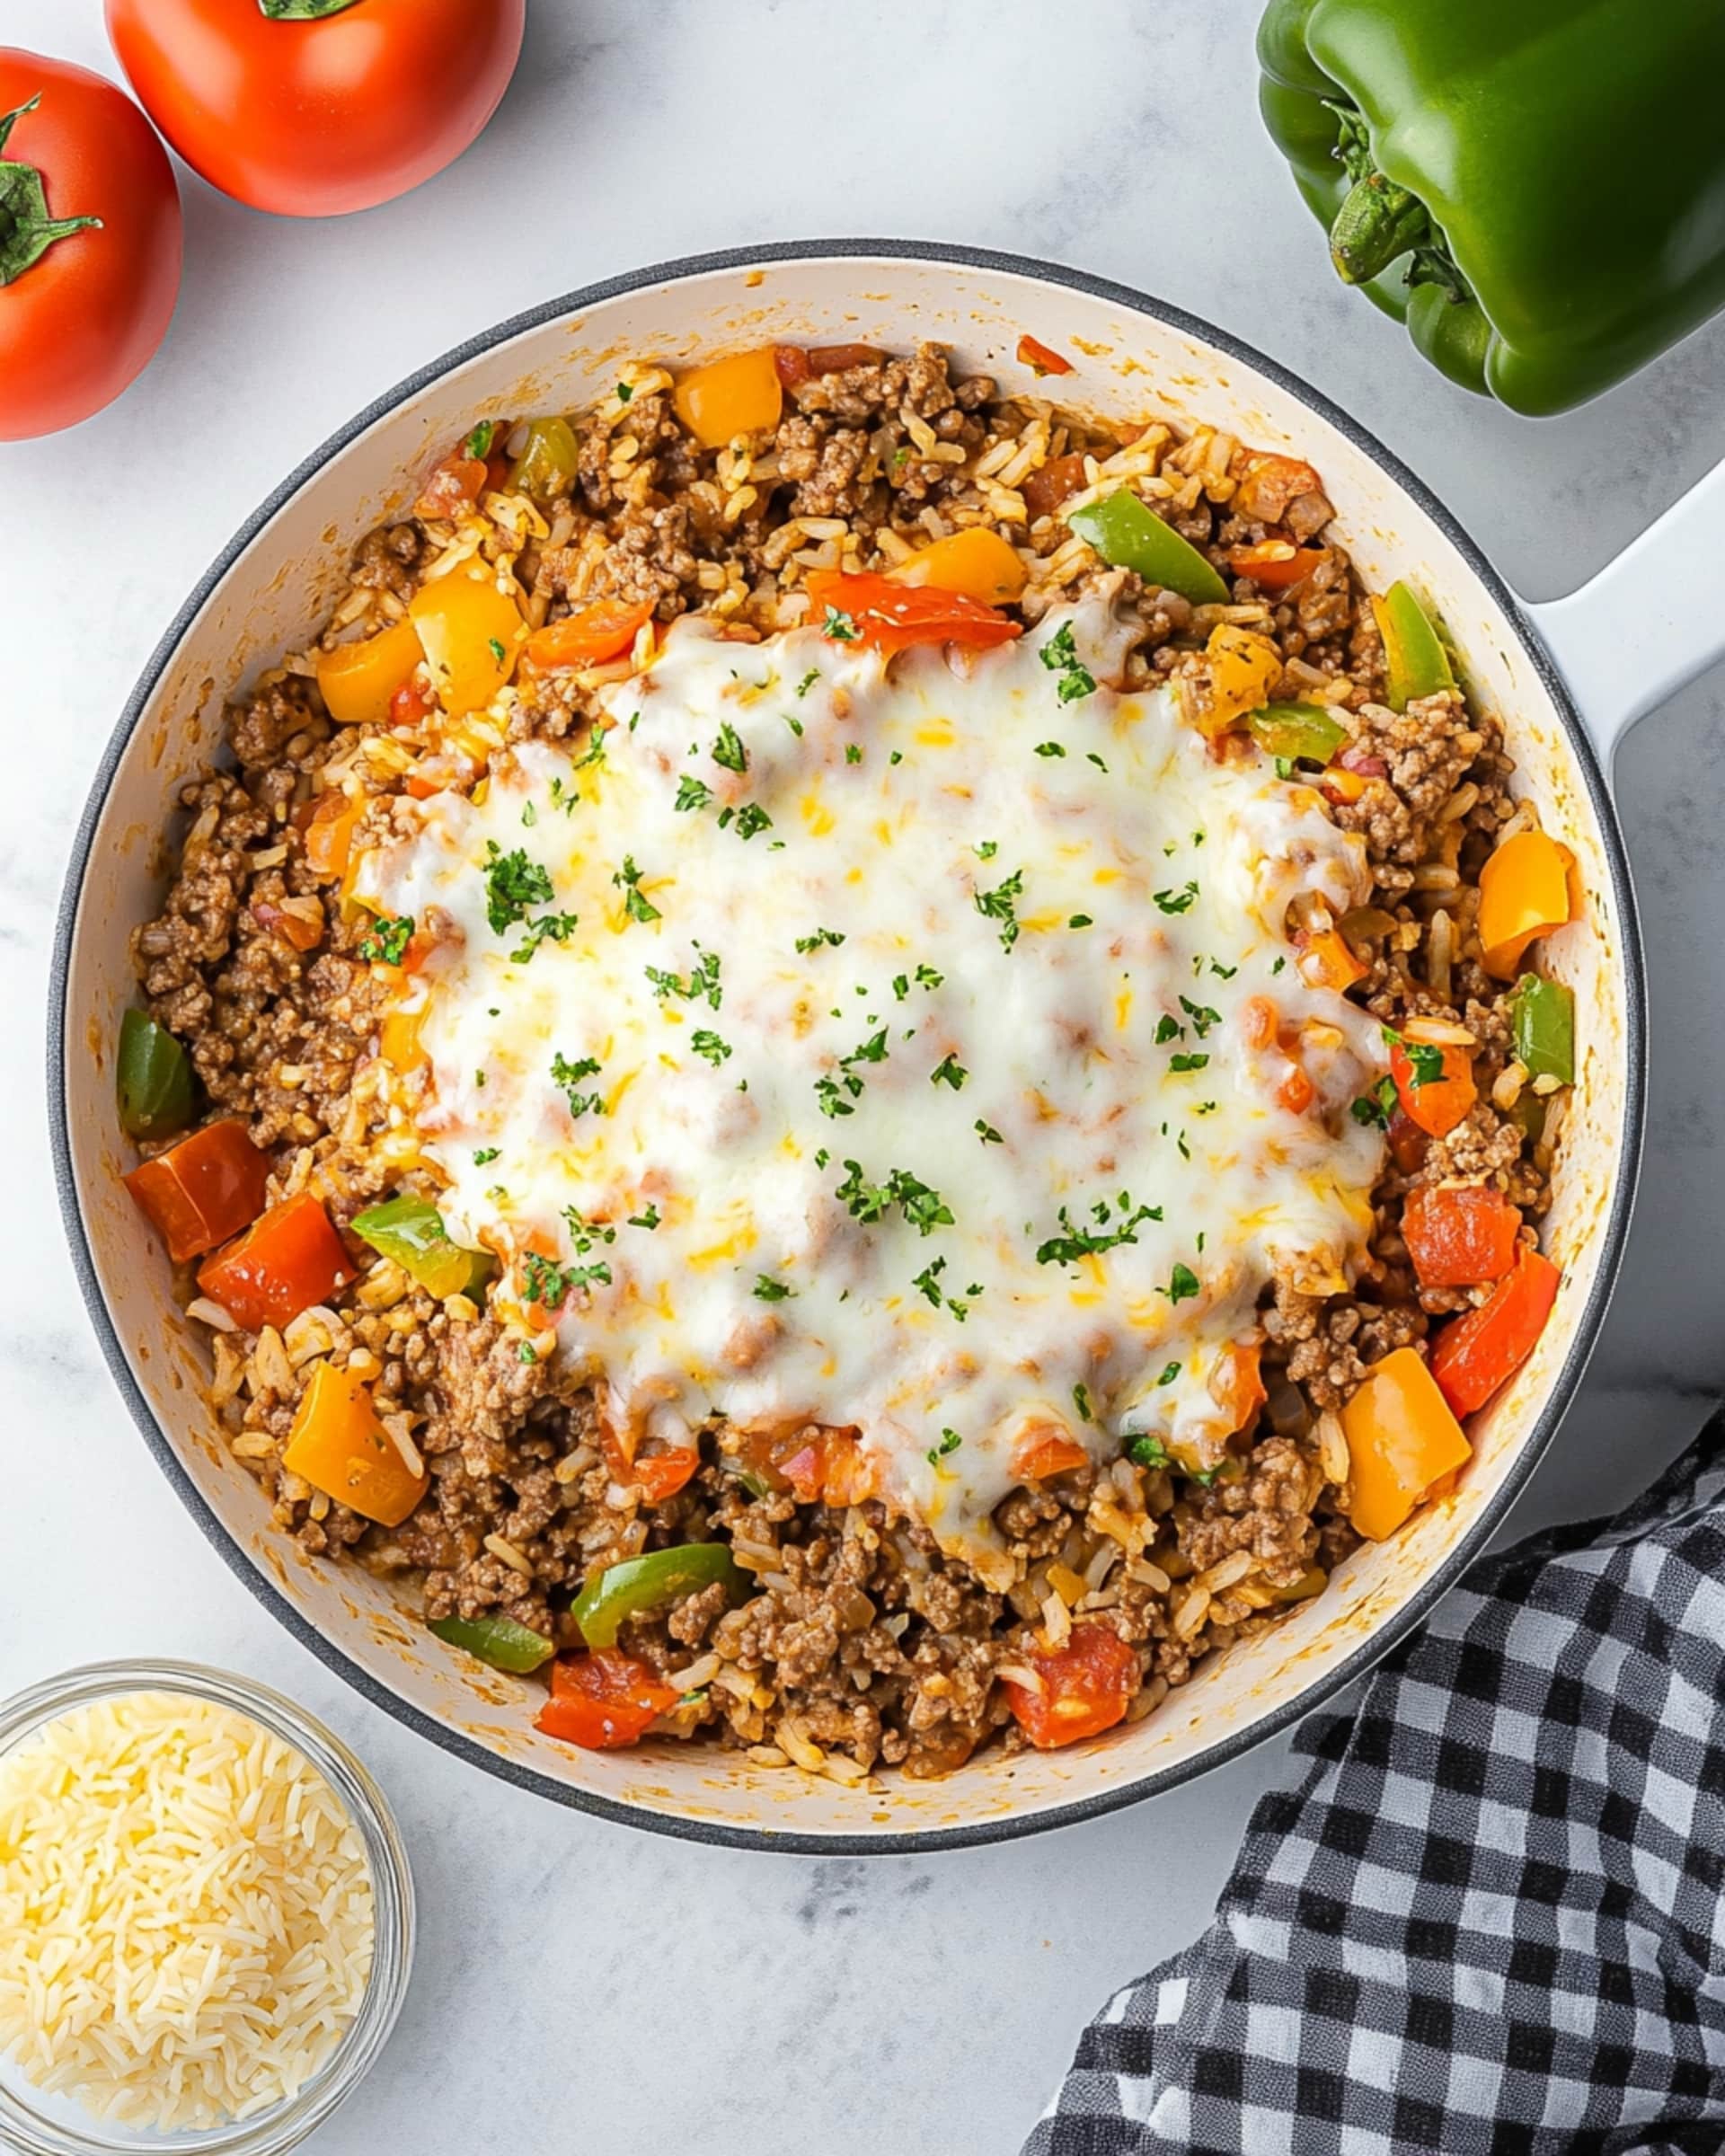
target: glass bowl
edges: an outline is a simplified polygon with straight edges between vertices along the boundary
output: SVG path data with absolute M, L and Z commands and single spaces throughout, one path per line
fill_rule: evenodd
M 390 1807 L 371 1775 L 340 1739 L 288 1699 L 246 1678 L 191 1663 L 141 1660 L 88 1665 L 35 1684 L 0 1705 L 0 1755 L 62 1716 L 102 1700 L 140 1692 L 175 1692 L 209 1701 L 248 1717 L 288 1744 L 331 1783 L 362 1836 L 372 1879 L 375 1917 L 374 1959 L 360 2010 L 323 2068 L 292 2097 L 243 2119 L 205 2129 L 155 2132 L 96 2119 L 70 2099 L 35 2090 L 13 2062 L 0 2056 L 0 2147 L 25 2156 L 279 2156 L 298 2145 L 334 2112 L 373 2067 L 395 2024 L 410 1980 L 415 1931 L 413 1889 L 406 1850 Z

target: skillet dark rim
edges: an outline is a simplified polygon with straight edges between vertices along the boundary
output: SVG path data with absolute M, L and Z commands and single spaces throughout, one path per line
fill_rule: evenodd
M 1284 365 L 1199 318 L 1117 282 L 1034 258 L 944 243 L 850 238 L 770 243 L 678 258 L 597 282 L 518 314 L 454 348 L 376 399 L 310 455 L 250 517 L 198 582 L 145 667 L 104 753 L 75 834 L 58 919 L 49 996 L 49 1108 L 55 1181 L 80 1289 L 109 1369 L 137 1427 L 185 1507 L 234 1574 L 297 1640 L 378 1709 L 457 1757 L 516 1786 L 604 1819 L 704 1844 L 807 1855 L 897 1856 L 997 1843 L 1101 1816 L 1191 1780 L 1291 1727 L 1378 1661 L 1423 1621 L 1504 1519 L 1548 1445 L 1589 1360 L 1615 1282 L 1632 1208 L 1644 1123 L 1646 1019 L 1642 952 L 1636 902 L 1614 809 L 1596 754 L 1564 683 L 1508 587 L 1455 517 L 1420 479 L 1363 426 Z M 247 1556 L 199 1491 L 138 1387 L 106 1305 L 73 1178 L 66 1084 L 66 991 L 72 947 L 92 844 L 116 772 L 147 701 L 197 613 L 261 530 L 340 450 L 420 389 L 515 336 L 631 292 L 734 268 L 839 259 L 941 262 L 1031 278 L 1146 314 L 1251 367 L 1331 424 L 1391 477 L 1442 530 L 1482 582 L 1548 691 L 1561 717 L 1604 838 L 1624 979 L 1626 1072 L 1623 1140 L 1597 1274 L 1565 1361 L 1512 1467 L 1478 1519 L 1404 1604 L 1353 1652 L 1279 1708 L 1199 1755 L 1068 1803 L 953 1827 L 876 1834 L 787 1833 L 675 1816 L 572 1788 L 518 1763 L 496 1756 L 396 1694 L 311 1624 Z

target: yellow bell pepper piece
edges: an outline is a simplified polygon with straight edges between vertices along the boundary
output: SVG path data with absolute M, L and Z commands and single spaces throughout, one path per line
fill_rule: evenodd
M 736 436 L 775 429 L 783 411 L 783 391 L 773 347 L 767 346 L 720 359 L 686 373 L 676 383 L 672 402 L 678 417 L 699 442 L 710 449 L 726 446 Z
M 418 633 L 411 621 L 399 623 L 366 640 L 317 653 L 315 663 L 317 685 L 332 719 L 340 724 L 382 723 L 387 720 L 392 696 L 420 662 L 423 653 Z
M 296 1409 L 282 1465 L 332 1498 L 364 1517 L 390 1527 L 402 1523 L 423 1496 L 429 1478 L 411 1472 L 398 1448 L 378 1419 L 368 1386 L 355 1374 L 323 1362 L 316 1367 Z
M 1370 1540 L 1382 1541 L 1395 1532 L 1434 1484 L 1471 1458 L 1472 1446 L 1418 1351 L 1403 1347 L 1373 1365 L 1364 1383 L 1342 1409 L 1340 1418 L 1350 1456 L 1349 1516 L 1358 1533 Z
M 1199 731 L 1211 739 L 1226 730 L 1238 718 L 1264 705 L 1282 676 L 1283 662 L 1269 640 L 1227 623 L 1213 628 L 1206 646 L 1208 667 L 1208 699 L 1197 707 L 1193 717 Z
M 410 615 L 428 662 L 432 685 L 447 717 L 457 720 L 487 706 L 510 678 L 528 632 L 514 597 L 499 588 L 494 572 L 481 564 L 468 564 L 420 588 L 409 603 Z
M 1570 881 L 1573 856 L 1568 848 L 1537 829 L 1519 832 L 1498 846 L 1481 871 L 1478 931 L 1486 970 L 1498 978 L 1512 979 L 1520 969 L 1524 953 L 1534 940 L 1568 923 L 1572 916 Z
M 917 551 L 889 572 L 890 580 L 914 587 L 926 586 L 960 594 L 988 605 L 1014 604 L 1022 596 L 1028 579 L 1028 570 L 1013 548 L 994 530 L 978 526 L 958 532 Z
M 429 1060 L 420 1038 L 427 1012 L 424 1006 L 411 1012 L 391 1010 L 384 1016 L 379 1031 L 379 1056 L 398 1075 L 405 1075 L 421 1067 Z

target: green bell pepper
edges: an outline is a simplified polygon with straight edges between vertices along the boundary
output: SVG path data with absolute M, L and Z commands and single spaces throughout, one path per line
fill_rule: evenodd
M 155 1139 L 173 1135 L 190 1122 L 193 1105 L 193 1076 L 189 1056 L 174 1036 L 136 1008 L 128 1008 L 122 1017 L 116 1067 L 118 1106 L 122 1128 L 132 1137 Z
M 438 1300 L 459 1293 L 476 1297 L 491 1277 L 496 1264 L 490 1253 L 459 1247 L 449 1236 L 439 1212 L 427 1198 L 414 1194 L 404 1194 L 357 1215 L 350 1224 L 353 1232 L 383 1256 L 392 1259 L 420 1286 Z
M 1518 978 L 1509 1003 L 1515 1053 L 1532 1077 L 1548 1076 L 1567 1086 L 1574 1081 L 1574 998 L 1567 985 L 1531 972 Z
M 723 1582 L 734 1604 L 748 1595 L 748 1582 L 724 1543 L 698 1543 L 656 1551 L 605 1568 L 587 1579 L 572 1605 L 572 1613 L 589 1648 L 614 1647 L 624 1619 L 694 1593 L 716 1581 Z
M 1132 570 L 1147 584 L 1179 593 L 1195 604 L 1225 605 L 1230 595 L 1222 579 L 1209 561 L 1128 490 L 1123 489 L 1072 512 L 1067 519 L 1069 528 L 1086 541 L 1107 563 Z
M 1371 604 L 1384 648 L 1385 665 L 1385 700 L 1392 711 L 1402 712 L 1411 702 L 1455 687 L 1455 676 L 1441 639 L 1420 603 L 1405 583 L 1398 581 L 1381 597 L 1373 597 Z
M 1261 750 L 1279 760 L 1328 765 L 1337 748 L 1349 738 L 1347 729 L 1322 706 L 1288 702 L 1262 707 L 1247 715 L 1246 726 Z
M 1450 378 L 1527 415 L 1547 416 L 1582 402 L 1633 373 L 1725 305 L 1725 130 L 1718 125 L 1717 86 L 1725 72 L 1725 9 L 1702 0 L 1271 0 L 1260 23 L 1261 112 L 1308 205 L 1329 229 L 1337 273 L 1406 324 L 1417 349 Z
M 513 1674 L 525 1674 L 537 1668 L 554 1654 L 554 1642 L 537 1632 L 501 1615 L 472 1619 L 450 1617 L 431 1621 L 428 1628 L 440 1640 L 463 1649 L 488 1666 Z
M 579 447 L 573 430 L 564 419 L 554 417 L 527 421 L 526 443 L 509 474 L 510 490 L 526 492 L 541 501 L 570 491 L 579 469 Z

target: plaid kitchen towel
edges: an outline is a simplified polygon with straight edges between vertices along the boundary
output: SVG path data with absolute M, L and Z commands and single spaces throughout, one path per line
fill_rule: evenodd
M 1725 1420 L 1718 1418 L 1663 1479 L 1615 1521 L 1547 1532 L 1476 1566 L 1421 1631 L 1298 1732 L 1293 1785 L 1261 1800 L 1209 1931 L 1190 1948 L 1115 1995 L 1084 2032 L 1073 2066 L 1023 2156 L 1696 2156 L 1725 2148 Z

